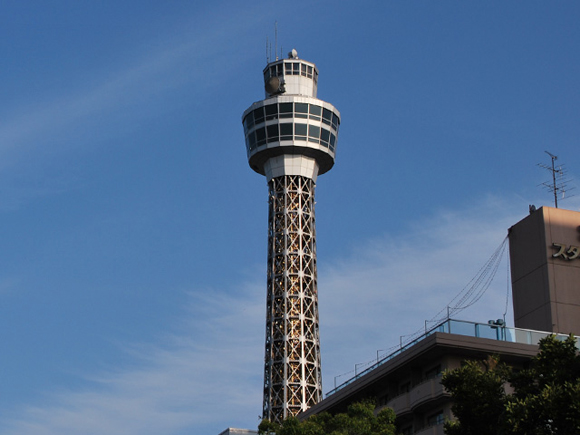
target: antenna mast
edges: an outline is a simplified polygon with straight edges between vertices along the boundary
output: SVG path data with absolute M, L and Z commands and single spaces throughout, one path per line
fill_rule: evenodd
M 544 152 L 551 157 L 551 166 L 543 164 L 538 164 L 538 166 L 551 172 L 552 176 L 552 183 L 546 182 L 540 184 L 545 187 L 549 192 L 553 193 L 554 198 L 554 202 L 555 208 L 558 208 L 558 198 L 560 191 L 562 195 L 562 199 L 564 199 L 566 192 L 567 184 L 568 180 L 564 178 L 566 172 L 562 164 L 556 168 L 555 162 L 558 157 L 547 151 Z M 558 175 L 559 181 L 557 178 Z
M 277 62 L 278 58 L 279 60 L 278 55 L 277 49 L 278 45 L 278 30 L 277 21 L 275 21 L 275 59 Z

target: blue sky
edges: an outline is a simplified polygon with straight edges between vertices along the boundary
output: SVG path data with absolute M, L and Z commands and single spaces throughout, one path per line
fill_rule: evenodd
M 546 149 L 567 166 L 573 187 L 579 178 L 580 96 L 580 3 L 572 1 L 457 1 L 269 2 L 37 1 L 4 1 L 0 7 L 0 316 L 0 432 L 4 434 L 216 434 L 227 427 L 256 428 L 260 415 L 265 311 L 267 182 L 247 166 L 240 114 L 253 102 L 264 98 L 261 73 L 266 61 L 265 39 L 274 40 L 274 21 L 278 23 L 278 42 L 284 53 L 296 47 L 299 56 L 317 64 L 320 72 L 319 97 L 335 105 L 343 114 L 335 167 L 316 183 L 320 314 L 324 391 L 359 365 L 421 327 L 462 290 L 504 239 L 508 228 L 527 214 L 529 204 L 551 205 L 551 196 L 538 185 L 550 178 L 537 164 L 549 162 Z M 508 270 L 504 261 L 492 286 L 477 305 L 459 317 L 483 321 L 504 315 Z M 565 208 L 580 210 L 579 196 L 560 203 Z

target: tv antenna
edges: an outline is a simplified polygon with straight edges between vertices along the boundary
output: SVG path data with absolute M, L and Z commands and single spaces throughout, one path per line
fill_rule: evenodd
M 278 49 L 278 25 L 276 20 L 274 28 L 275 32 L 274 51 L 274 59 L 275 61 L 279 60 Z M 267 63 L 270 63 L 272 58 L 272 44 L 268 37 L 266 37 L 266 57 Z M 280 47 L 280 57 L 282 57 L 282 47 Z
M 567 172 L 563 165 L 556 166 L 557 156 L 547 151 L 544 152 L 549 155 L 551 159 L 551 165 L 548 165 L 539 163 L 538 166 L 551 172 L 553 181 L 541 183 L 549 192 L 553 193 L 555 208 L 558 208 L 558 198 L 561 194 L 561 200 L 565 199 L 569 180 L 566 178 Z M 571 188 L 567 190 L 574 190 Z

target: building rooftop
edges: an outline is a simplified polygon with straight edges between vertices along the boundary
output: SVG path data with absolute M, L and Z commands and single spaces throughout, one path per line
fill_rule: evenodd
M 516 343 L 528 345 L 537 345 L 541 339 L 553 334 L 552 332 L 539 331 L 510 327 L 505 326 L 501 321 L 491 321 L 487 323 L 481 323 L 459 320 L 447 319 L 430 330 L 405 345 L 402 345 L 396 350 L 346 381 L 337 386 L 326 394 L 326 397 L 336 393 L 348 385 L 363 377 L 377 368 L 388 362 L 397 356 L 414 346 L 419 342 L 436 333 L 444 333 L 464 336 L 476 338 L 482 338 L 511 343 Z M 562 334 L 554 334 L 563 340 L 569 336 Z

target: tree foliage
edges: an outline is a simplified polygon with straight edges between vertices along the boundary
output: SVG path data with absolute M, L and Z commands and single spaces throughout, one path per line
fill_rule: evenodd
M 289 417 L 280 425 L 264 419 L 259 426 L 259 434 L 294 435 L 395 435 L 395 415 L 391 408 L 384 408 L 375 415 L 375 404 L 371 401 L 352 403 L 348 408 L 347 412 L 334 415 L 323 413 L 314 415 L 302 422 L 295 417 Z
M 577 351 L 575 338 L 571 336 L 564 341 L 559 340 L 553 335 L 540 341 L 538 355 L 533 358 L 528 368 L 518 371 L 498 362 L 497 358 L 490 357 L 485 363 L 470 361 L 461 368 L 445 373 L 442 379 L 443 384 L 453 397 L 454 403 L 452 410 L 457 420 L 445 423 L 445 430 L 448 435 L 481 435 L 485 434 L 532 435 L 580 434 L 580 356 Z M 507 394 L 504 387 L 510 383 L 514 393 Z
M 445 430 L 448 435 L 486 435 L 496 433 L 505 404 L 506 396 L 504 389 L 504 383 L 506 382 L 509 370 L 505 365 L 498 363 L 497 357 L 489 357 L 486 362 L 470 361 L 460 368 L 444 374 L 442 382 L 446 389 L 452 394 L 454 401 L 452 409 L 457 421 L 445 422 Z

